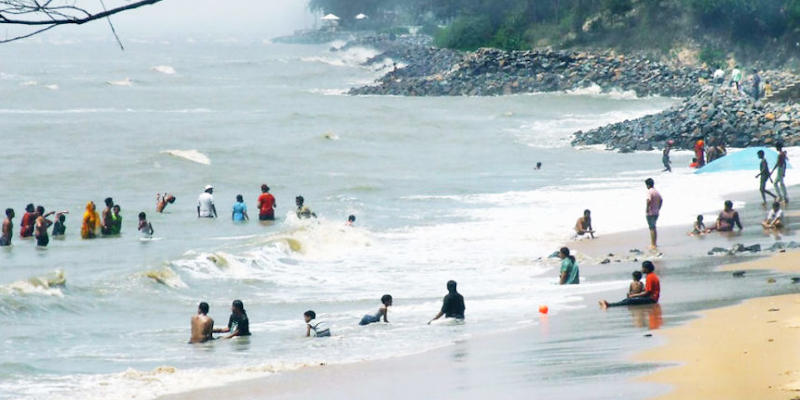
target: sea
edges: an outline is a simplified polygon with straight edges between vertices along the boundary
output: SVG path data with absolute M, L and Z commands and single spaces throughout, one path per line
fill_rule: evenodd
M 690 226 L 697 213 L 719 209 L 727 194 L 756 188 L 752 171 L 696 175 L 689 168 L 690 152 L 673 151 L 674 173 L 662 173 L 661 151 L 622 154 L 599 147 L 571 147 L 572 133 L 661 111 L 680 99 L 657 97 L 638 98 L 631 92 L 587 90 L 492 97 L 347 96 L 348 88 L 369 83 L 388 71 L 394 59 L 363 66 L 365 60 L 380 53 L 370 48 L 341 49 L 343 42 L 314 45 L 278 45 L 267 39 L 131 39 L 123 52 L 109 38 L 68 40 L 49 38 L 0 45 L 0 208 L 16 210 L 13 246 L 0 249 L 0 399 L 144 399 L 286 372 L 307 366 L 355 363 L 422 353 L 463 340 L 538 325 L 538 306 L 547 304 L 551 320 L 594 306 L 585 299 L 611 291 L 625 292 L 630 272 L 605 280 L 585 273 L 580 286 L 557 286 L 558 261 L 548 256 L 572 239 L 572 226 L 585 209 L 591 209 L 598 235 L 645 228 L 645 178 L 653 177 L 665 200 L 660 224 Z M 189 323 L 200 301 L 208 302 L 217 327 L 226 325 L 233 299 L 243 300 L 253 336 L 189 346 Z M 47 211 L 68 211 L 66 236 L 38 249 L 32 240 L 19 238 L 19 223 L 27 203 L 44 206 Z M 86 203 L 94 200 L 100 211 L 107 196 L 121 206 L 122 235 L 82 241 L 79 228 Z M 467 301 L 466 323 L 429 325 L 452 278 Z M 256 200 L 265 182 L 277 199 L 276 222 L 257 222 Z M 303 312 L 310 309 L 331 326 L 332 338 L 306 339 Z M 206 185 L 213 185 L 218 219 L 197 219 L 197 197 Z M 395 297 L 385 325 L 357 326 L 362 315 L 376 313 L 384 293 Z M 237 195 L 244 195 L 251 221 L 234 224 L 230 211 Z M 295 197 L 301 195 L 319 218 L 299 221 L 295 213 Z M 156 194 L 169 192 L 178 198 L 163 214 L 155 213 Z M 143 210 L 154 227 L 152 239 L 137 233 L 137 215 Z M 357 217 L 354 226 L 345 225 L 349 214 Z

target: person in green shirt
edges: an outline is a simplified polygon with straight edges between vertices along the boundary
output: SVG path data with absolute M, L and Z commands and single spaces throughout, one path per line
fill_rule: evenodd
M 121 233 L 122 219 L 120 212 L 121 209 L 119 205 L 114 205 L 112 209 L 111 217 L 111 221 L 110 234 L 113 235 L 118 235 Z
M 562 260 L 560 272 L 560 285 L 571 284 L 579 284 L 579 268 L 574 256 L 570 255 L 570 250 L 566 247 L 562 247 L 558 254 L 559 258 Z

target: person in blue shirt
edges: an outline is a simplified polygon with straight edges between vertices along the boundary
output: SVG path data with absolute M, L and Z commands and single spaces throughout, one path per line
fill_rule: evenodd
M 568 284 L 579 284 L 579 268 L 574 256 L 570 255 L 569 248 L 564 247 L 559 250 L 558 256 L 562 261 L 561 265 L 559 282 L 561 285 Z
M 247 213 L 247 209 L 246 205 L 243 200 L 243 196 L 239 193 L 236 197 L 236 202 L 233 206 L 232 216 L 232 220 L 236 222 L 246 221 L 250 219 Z

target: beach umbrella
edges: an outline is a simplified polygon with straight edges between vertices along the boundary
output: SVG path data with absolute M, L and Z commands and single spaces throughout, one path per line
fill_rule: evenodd
M 328 14 L 320 18 L 324 21 L 338 21 L 340 18 L 337 16 L 333 14 Z
M 695 173 L 707 173 L 731 171 L 751 170 L 757 172 L 759 171 L 759 166 L 760 162 L 757 156 L 757 152 L 762 149 L 765 153 L 765 157 L 771 169 L 775 165 L 778 155 L 776 151 L 772 149 L 764 147 L 749 147 L 738 151 L 730 152 L 725 156 L 715 160 L 701 168 L 695 171 Z M 792 167 L 787 162 L 787 169 Z
M 359 13 L 359 14 L 355 16 L 356 21 L 357 20 L 361 20 L 369 18 L 364 14 L 363 13 Z

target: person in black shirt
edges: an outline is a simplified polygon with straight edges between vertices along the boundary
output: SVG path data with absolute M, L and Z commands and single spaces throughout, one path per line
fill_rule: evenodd
M 249 325 L 249 321 L 241 300 L 234 300 L 231 308 L 232 312 L 227 327 L 223 328 L 215 328 L 213 333 L 231 333 L 223 338 L 227 339 L 238 336 L 250 336 Z
M 457 283 L 452 280 L 447 282 L 448 293 L 444 298 L 442 307 L 438 314 L 431 320 L 427 323 L 429 324 L 443 316 L 447 318 L 453 318 L 463 320 L 464 318 L 465 305 L 463 296 L 456 291 Z

